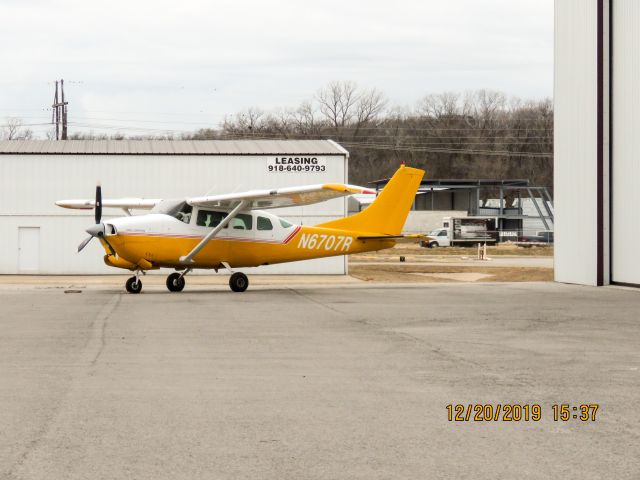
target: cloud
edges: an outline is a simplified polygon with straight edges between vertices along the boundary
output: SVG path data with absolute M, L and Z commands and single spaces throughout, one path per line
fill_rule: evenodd
M 151 120 L 160 116 L 168 122 L 167 128 L 185 129 L 181 122 L 212 122 L 247 106 L 294 106 L 331 80 L 342 79 L 381 89 L 397 104 L 410 104 L 427 93 L 453 89 L 494 88 L 527 98 L 552 95 L 553 34 L 553 0 L 467 0 L 325 1 L 321 2 L 279 1 L 130 1 L 116 0 L 106 3 L 66 0 L 58 2 L 4 0 L 0 6 L 3 75 L 0 82 L 0 118 L 9 115 L 40 119 L 48 116 L 41 110 L 51 103 L 54 78 L 66 78 L 71 115 L 76 117 L 121 119 L 124 125 L 136 118 Z

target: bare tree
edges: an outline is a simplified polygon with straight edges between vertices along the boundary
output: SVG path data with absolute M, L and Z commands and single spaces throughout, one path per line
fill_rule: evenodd
M 307 135 L 319 135 L 322 127 L 322 123 L 316 119 L 316 112 L 311 102 L 305 100 L 298 108 L 291 112 L 291 115 L 294 127 L 297 131 L 298 134 Z
M 466 93 L 463 109 L 468 118 L 473 118 L 477 127 L 482 129 L 486 129 L 498 126 L 501 120 L 505 120 L 507 111 L 507 98 L 504 93 L 497 91 L 483 89 Z
M 425 96 L 418 104 L 417 111 L 420 116 L 436 119 L 441 119 L 447 117 L 452 117 L 456 115 L 460 115 L 462 111 L 460 103 L 460 94 L 453 92 L 446 92 L 439 94 L 432 94 Z
M 386 98 L 382 92 L 374 88 L 375 89 L 365 90 L 359 94 L 355 106 L 355 121 L 353 137 L 356 138 L 362 128 L 368 125 L 375 125 L 386 107 L 388 102 Z
M 0 132 L 0 138 L 6 140 L 28 140 L 33 138 L 33 133 L 31 129 L 27 128 L 23 128 L 23 122 L 20 118 L 14 117 L 7 117 L 4 125 L 2 125 Z
M 358 88 L 354 82 L 344 81 L 335 81 L 318 91 L 316 98 L 320 106 L 320 111 L 337 132 L 340 127 L 345 127 L 355 115 L 355 108 L 358 98 L 357 92 Z
M 265 112 L 259 108 L 251 107 L 244 111 L 237 113 L 231 117 L 225 117 L 223 124 L 223 129 L 226 133 L 235 134 L 239 133 L 244 134 L 259 132 L 262 129 Z

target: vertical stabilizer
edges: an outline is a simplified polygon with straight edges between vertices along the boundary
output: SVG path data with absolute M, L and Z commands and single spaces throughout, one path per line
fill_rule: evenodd
M 318 225 L 323 227 L 387 235 L 399 235 L 401 232 L 413 203 L 418 189 L 425 172 L 422 170 L 403 166 L 399 168 L 385 187 L 372 204 L 362 211 L 352 216 Z

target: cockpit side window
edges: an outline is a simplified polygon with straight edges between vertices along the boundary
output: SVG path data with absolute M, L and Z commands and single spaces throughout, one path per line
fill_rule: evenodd
M 217 226 L 228 216 L 228 212 L 207 210 L 203 209 L 198 209 L 198 212 L 196 220 L 196 224 L 199 226 L 213 228 Z M 240 230 L 251 230 L 253 226 L 252 215 L 248 214 L 238 214 L 223 228 L 228 228 Z
M 227 216 L 226 212 L 213 211 L 207 210 L 199 209 L 197 219 L 197 225 L 211 228 L 216 226 Z

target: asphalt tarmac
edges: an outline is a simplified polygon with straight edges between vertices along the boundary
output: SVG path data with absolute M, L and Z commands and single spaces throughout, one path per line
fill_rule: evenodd
M 112 285 L 88 285 L 71 294 L 54 285 L 0 285 L 0 479 L 414 479 L 439 478 L 500 479 L 638 479 L 640 475 L 640 291 L 620 288 L 590 288 L 547 283 L 489 284 L 447 284 L 370 286 L 355 283 L 342 285 L 258 285 L 243 294 L 234 294 L 224 285 L 193 285 L 180 294 L 167 293 L 162 285 L 150 285 L 138 296 Z M 541 420 L 503 421 L 464 421 L 467 405 L 540 405 Z M 595 421 L 553 421 L 554 404 L 575 406 L 598 403 Z M 463 421 L 448 421 L 448 404 L 464 405 Z

